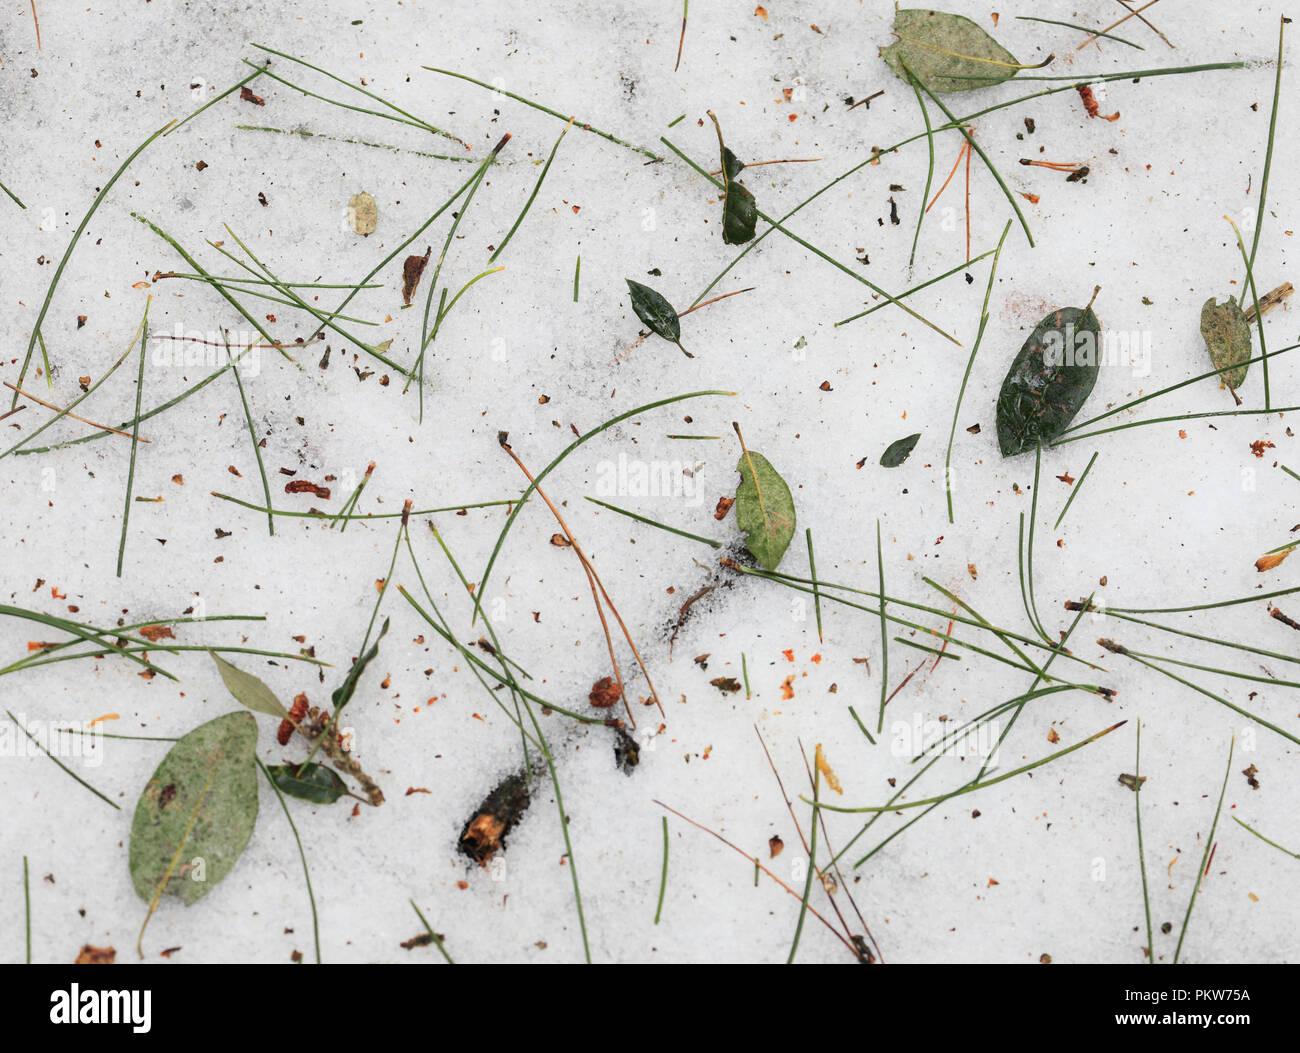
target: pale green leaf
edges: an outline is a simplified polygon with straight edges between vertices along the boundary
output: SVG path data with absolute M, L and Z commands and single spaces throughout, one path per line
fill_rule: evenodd
M 200 726 L 181 738 L 164 757 L 137 802 L 131 831 L 129 866 L 135 891 L 152 905 L 161 893 L 177 896 L 188 906 L 201 898 L 235 866 L 252 833 L 258 813 L 258 788 L 255 758 L 258 725 L 250 714 L 236 710 Z
M 236 700 L 251 710 L 283 719 L 288 717 L 288 712 L 268 686 L 256 676 L 245 672 L 223 659 L 214 652 L 209 651 L 221 675 L 224 684 Z
M 736 515 L 738 527 L 747 535 L 746 548 L 769 570 L 776 570 L 793 536 L 796 526 L 796 513 L 791 491 L 783 479 L 763 455 L 750 451 L 741 454 L 737 467 L 743 478 L 736 492 Z

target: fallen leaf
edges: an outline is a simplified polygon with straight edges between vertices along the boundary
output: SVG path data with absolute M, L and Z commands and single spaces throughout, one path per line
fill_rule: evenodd
M 794 534 L 796 523 L 796 513 L 792 495 L 787 484 L 763 455 L 747 450 L 740 457 L 737 466 L 742 478 L 736 492 L 736 519 L 738 527 L 747 536 L 746 548 L 770 571 L 777 568 Z
M 376 230 L 378 217 L 376 201 L 372 195 L 367 192 L 363 191 L 349 198 L 348 209 L 348 221 L 351 228 L 354 232 L 363 236 L 368 236 Z
M 890 69 L 903 80 L 909 80 L 908 71 L 927 89 L 936 94 L 972 90 L 998 84 L 1013 77 L 1021 67 L 1016 58 L 974 22 L 963 16 L 923 9 L 896 10 L 892 31 L 898 39 L 880 52 Z
M 897 440 L 890 444 L 880 458 L 880 465 L 887 468 L 897 467 L 904 463 L 909 456 L 921 437 L 921 433 L 916 433 Z
M 1293 549 L 1286 549 L 1280 552 L 1266 555 L 1261 557 L 1255 561 L 1255 567 L 1258 572 L 1262 573 L 1273 569 L 1280 565 L 1291 553 Z
M 1042 319 L 1016 356 L 1003 382 L 997 401 L 997 427 L 1000 450 L 1006 458 L 1051 442 L 1064 431 L 1088 397 L 1096 382 L 1100 361 L 1100 324 L 1089 303 L 1084 309 L 1069 307 L 1055 310 Z
M 406 257 L 403 268 L 403 282 L 402 295 L 404 304 L 409 306 L 431 256 L 431 246 L 423 256 L 413 255 Z
M 1207 346 L 1214 369 L 1225 370 L 1219 375 L 1222 381 L 1234 394 L 1244 381 L 1248 371 L 1248 365 L 1240 364 L 1251 359 L 1251 337 L 1250 326 L 1235 298 L 1230 296 L 1223 304 L 1217 304 L 1214 297 L 1209 298 L 1202 307 L 1200 319 L 1200 330 Z

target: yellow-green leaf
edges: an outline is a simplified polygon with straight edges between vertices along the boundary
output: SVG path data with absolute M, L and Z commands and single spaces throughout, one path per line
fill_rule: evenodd
M 742 477 L 735 499 L 737 526 L 747 535 L 746 548 L 769 571 L 777 568 L 794 534 L 796 526 L 796 513 L 791 491 L 777 471 L 763 455 L 752 451 L 741 453 L 737 466 Z
M 247 673 L 223 659 L 214 652 L 209 651 L 219 671 L 225 685 L 235 699 L 251 710 L 283 719 L 288 717 L 288 712 L 268 686 L 254 675 Z
M 881 55 L 894 73 L 904 80 L 908 80 L 908 71 L 930 91 L 937 94 L 970 90 L 995 85 L 1011 78 L 1022 67 L 1013 55 L 1001 46 L 976 23 L 963 16 L 924 9 L 908 9 L 896 11 L 893 30 L 898 40 L 881 50 Z

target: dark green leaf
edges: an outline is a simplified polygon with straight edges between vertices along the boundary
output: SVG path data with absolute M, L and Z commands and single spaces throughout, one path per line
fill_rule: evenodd
M 796 527 L 796 512 L 790 488 L 762 454 L 749 451 L 742 453 L 737 466 L 742 478 L 736 493 L 736 516 L 739 529 L 747 535 L 746 548 L 769 570 L 776 570 L 792 538 Z
M 757 206 L 753 194 L 737 180 L 744 166 L 724 143 L 719 123 L 712 111 L 707 111 L 717 130 L 722 168 L 724 189 L 723 240 L 726 244 L 743 244 L 754 237 L 757 220 Z
M 737 178 L 746 165 L 740 162 L 729 148 L 723 147 L 722 154 L 722 158 L 725 178 L 729 181 Z
M 996 421 L 1000 448 L 1003 456 L 1011 456 L 1050 442 L 1063 432 L 1090 394 L 1098 376 L 1100 348 L 1100 323 L 1090 305 L 1084 309 L 1069 307 L 1053 311 L 1039 323 L 1014 360 L 1003 382 L 997 401 Z
M 908 80 L 908 71 L 930 91 L 937 94 L 969 90 L 995 85 L 1013 77 L 1021 66 L 1015 58 L 974 22 L 963 16 L 923 9 L 909 9 L 896 11 L 893 30 L 898 39 L 880 52 L 894 74 Z
M 751 240 L 755 234 L 757 215 L 756 201 L 753 195 L 745 186 L 734 180 L 728 179 L 726 183 L 726 193 L 724 205 L 724 216 L 723 239 L 725 244 L 742 244 Z
M 373 646 L 351 667 L 342 685 L 332 693 L 331 697 L 334 707 L 334 718 L 337 722 L 339 714 L 351 699 L 356 689 L 358 681 L 368 664 L 378 655 L 379 643 L 387 632 L 389 627 L 389 619 L 386 618 Z
M 654 289 L 630 279 L 625 279 L 629 287 L 632 305 L 637 316 L 652 332 L 666 340 L 677 344 L 680 339 L 680 324 L 678 314 L 667 300 Z
M 188 906 L 202 897 L 233 868 L 252 834 L 258 812 L 257 768 L 254 760 L 258 727 L 250 713 L 235 711 L 201 725 L 179 740 L 163 759 L 138 800 L 131 829 L 129 865 L 134 887 L 140 898 L 152 902 L 162 886 L 162 892 L 179 897 Z
M 888 447 L 880 459 L 880 466 L 891 468 L 900 466 L 909 456 L 919 440 L 920 433 L 914 434 L 897 440 Z
M 1237 365 L 1249 360 L 1252 354 L 1250 326 L 1244 313 L 1233 296 L 1223 303 L 1216 304 L 1214 296 L 1206 301 L 1201 311 L 1200 328 L 1207 345 L 1213 366 L 1217 369 L 1237 366 L 1221 374 L 1223 382 L 1234 392 L 1241 386 L 1246 377 L 1249 365 Z
M 271 766 L 267 769 L 275 785 L 285 794 L 317 804 L 331 804 L 348 794 L 347 786 L 334 770 L 315 763 L 310 763 L 303 765 L 285 765 Z
M 251 710 L 283 719 L 288 718 L 288 712 L 268 686 L 254 675 L 245 672 L 223 659 L 214 652 L 209 651 L 221 675 L 223 682 L 235 699 Z

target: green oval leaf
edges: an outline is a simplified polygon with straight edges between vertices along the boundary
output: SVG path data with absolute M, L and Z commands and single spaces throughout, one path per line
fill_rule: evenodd
M 254 760 L 258 726 L 250 713 L 234 711 L 200 726 L 181 738 L 162 760 L 138 800 L 132 824 L 129 854 L 130 873 L 137 894 L 153 906 L 162 893 L 177 896 L 188 906 L 201 898 L 233 868 L 252 834 L 258 812 L 257 768 Z
M 283 719 L 288 717 L 288 712 L 268 686 L 256 676 L 245 672 L 223 659 L 213 651 L 208 651 L 216 664 L 225 685 L 236 700 L 251 710 Z
M 737 525 L 747 536 L 746 547 L 769 571 L 777 568 L 794 534 L 796 526 L 796 512 L 790 489 L 768 460 L 759 453 L 748 451 L 741 454 L 737 467 L 743 479 L 737 489 L 735 502 Z
M 919 440 L 921 433 L 916 433 L 895 441 L 886 449 L 879 462 L 881 466 L 888 468 L 899 467 L 909 456 Z
M 678 313 L 662 295 L 650 287 L 629 279 L 625 279 L 629 288 L 632 305 L 639 319 L 655 334 L 672 343 L 678 343 L 680 339 L 680 324 Z
M 1230 296 L 1223 304 L 1216 304 L 1214 296 L 1207 300 L 1201 309 L 1200 330 L 1205 340 L 1213 366 L 1217 369 L 1233 367 L 1220 375 L 1228 388 L 1235 392 L 1245 380 L 1249 365 L 1238 365 L 1250 359 L 1252 351 L 1250 325 L 1234 297 Z
M 319 804 L 331 804 L 348 794 L 347 786 L 338 774 L 331 769 L 315 763 L 310 763 L 303 765 L 280 765 L 267 768 L 274 783 L 284 794 Z
M 908 71 L 930 91 L 937 94 L 970 90 L 995 85 L 1011 78 L 1021 67 L 1016 58 L 973 21 L 963 16 L 924 9 L 908 9 L 896 11 L 893 30 L 899 40 L 880 51 L 882 56 L 893 72 L 903 80 L 908 80 Z
M 1067 307 L 1054 310 L 1040 322 L 1015 358 L 1005 378 L 998 396 L 996 418 L 999 444 L 1003 456 L 1011 456 L 1050 442 L 1064 431 L 1092 391 L 1098 374 L 1100 347 L 1100 322 L 1090 306 L 1086 308 Z

